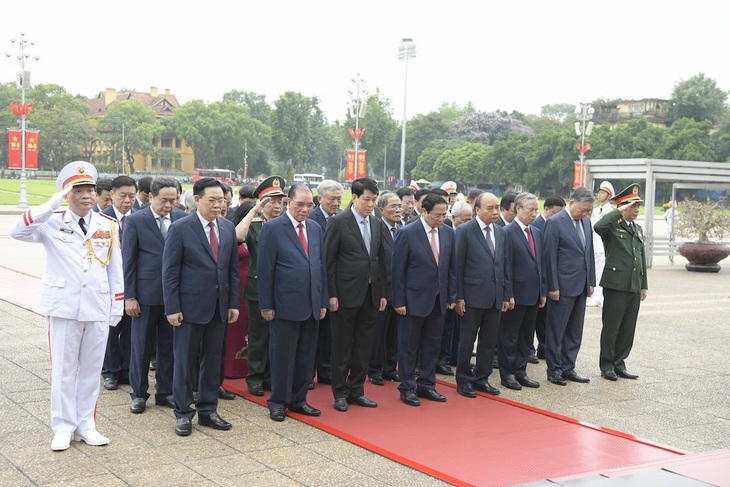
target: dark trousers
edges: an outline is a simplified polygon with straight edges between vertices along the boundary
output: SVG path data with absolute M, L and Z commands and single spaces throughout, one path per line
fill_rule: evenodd
M 173 394 L 176 406 L 174 415 L 178 418 L 186 417 L 191 418 L 197 413 L 201 416 L 207 416 L 217 411 L 218 397 L 218 392 L 221 382 L 221 367 L 223 344 L 227 324 L 221 321 L 217 306 L 212 321 L 206 324 L 196 324 L 183 321 L 181 325 L 174 328 L 173 342 L 175 355 L 173 381 Z M 199 398 L 195 409 L 189 408 L 193 401 L 193 381 L 198 381 Z M 193 359 L 200 351 L 200 368 L 197 377 L 193 372 Z
M 255 385 L 262 385 L 270 382 L 269 347 L 269 323 L 261 315 L 258 301 L 247 300 L 248 306 L 249 327 L 248 332 L 248 352 L 247 356 L 248 364 L 248 373 L 246 377 L 246 382 L 249 387 Z
M 370 364 L 368 374 L 371 377 L 391 377 L 396 374 L 397 362 L 397 314 L 389 304 L 386 309 L 377 313 L 377 329 L 373 348 L 370 360 Z
M 599 364 L 602 372 L 611 371 L 622 371 L 626 370 L 625 360 L 630 354 L 633 344 L 636 326 L 641 300 L 641 294 L 610 289 L 603 287 L 604 303 L 602 317 L 603 325 L 600 340 L 600 355 Z
M 330 313 L 328 312 L 323 319 L 319 321 L 316 360 L 313 376 L 316 374 L 318 379 L 331 380 L 331 359 L 332 339 L 330 321 Z
M 114 327 L 109 327 L 109 337 L 107 341 L 106 350 L 102 370 L 102 377 L 107 378 L 115 378 L 124 383 L 128 382 L 129 378 L 129 365 L 131 349 L 131 316 L 124 314 L 120 322 Z
M 332 373 L 332 390 L 335 398 L 358 397 L 364 395 L 364 385 L 374 342 L 377 324 L 377 308 L 372 305 L 371 292 L 370 286 L 363 303 L 359 308 L 347 308 L 341 307 L 331 315 L 332 347 L 331 369 Z
M 517 305 L 512 309 L 502 314 L 499 326 L 498 339 L 499 361 L 499 370 L 501 378 L 504 379 L 509 376 L 522 377 L 526 376 L 527 361 L 531 351 L 535 329 L 535 322 L 540 305 L 536 304 L 531 306 Z
M 156 346 L 157 365 L 155 369 L 156 395 L 161 397 L 171 395 L 173 386 L 173 326 L 168 322 L 162 305 L 140 305 L 140 316 L 131 318 L 131 348 L 129 372 L 130 384 L 132 388 L 131 398 L 149 398 L 149 363 Z
M 443 330 L 444 316 L 441 312 L 439 298 L 436 297 L 430 314 L 424 318 L 410 315 L 398 316 L 398 370 L 401 381 L 398 390 L 407 391 L 416 389 L 431 390 L 435 389 L 436 372 L 435 372 Z M 419 371 L 419 378 L 415 380 L 415 370 L 418 365 Z
M 275 319 L 270 322 L 269 344 L 270 348 L 269 354 L 271 362 L 271 393 L 267 402 L 269 409 L 292 407 L 302 407 L 306 402 L 308 384 L 311 379 L 311 371 L 314 365 L 318 335 L 318 321 L 311 315 L 308 320 L 301 322 Z
M 538 308 L 537 317 L 536 315 L 535 335 L 538 342 L 538 346 L 536 350 L 537 355 L 544 358 L 545 354 L 545 342 L 546 330 L 547 308 L 547 304 L 542 308 Z M 535 350 L 534 347 L 534 342 L 533 340 L 531 350 Z
M 447 309 L 445 316 L 441 342 L 438 363 L 446 365 L 450 364 L 451 361 L 455 361 L 455 357 L 452 353 L 453 346 L 455 325 L 457 317 L 456 313 L 455 309 Z
M 461 318 L 459 342 L 457 357 L 456 379 L 457 385 L 464 385 L 468 383 L 485 385 L 492 372 L 492 362 L 496 345 L 501 312 L 501 308 L 494 307 L 486 309 L 466 307 L 465 315 Z M 473 373 L 470 367 L 471 358 L 475 340 L 478 340 L 475 367 Z
M 548 376 L 559 375 L 574 370 L 575 364 L 582 340 L 585 309 L 587 295 L 585 292 L 578 296 L 565 296 L 561 294 L 557 302 L 548 298 L 548 305 L 546 331 L 546 358 Z

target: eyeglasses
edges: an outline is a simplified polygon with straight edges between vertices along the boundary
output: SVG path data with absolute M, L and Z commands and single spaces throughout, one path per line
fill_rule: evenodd
M 446 218 L 447 214 L 445 213 L 429 213 L 429 215 L 438 220 L 443 220 Z
M 307 203 L 299 201 L 294 202 L 292 200 L 291 204 L 295 207 L 299 209 L 308 208 L 306 209 L 311 210 L 316 206 L 312 203 Z
M 401 209 L 404 207 L 400 204 L 394 204 L 384 207 L 387 209 L 394 210 Z
M 206 202 L 211 205 L 219 204 L 220 205 L 224 205 L 225 203 L 225 198 L 206 198 Z

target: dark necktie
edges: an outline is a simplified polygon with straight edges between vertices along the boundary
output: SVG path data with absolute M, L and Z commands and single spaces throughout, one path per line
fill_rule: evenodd
M 213 222 L 209 222 L 208 227 L 209 225 L 210 231 L 210 244 L 213 255 L 215 260 L 218 261 L 218 257 L 219 247 L 218 240 L 217 236 L 215 232 L 215 226 Z
M 168 230 L 165 224 L 165 217 L 158 217 L 160 229 L 161 235 L 162 233 L 163 240 L 166 239 L 167 234 Z
M 491 227 L 486 225 L 485 229 L 486 235 L 486 239 L 489 251 L 493 257 L 495 255 L 495 251 L 494 244 L 492 241 L 491 236 Z
M 82 231 L 85 236 L 87 232 L 87 227 L 86 225 L 85 218 L 79 218 L 79 226 Z
M 537 256 L 536 255 L 536 251 L 534 241 L 530 227 L 529 226 L 525 228 L 526 234 L 527 232 L 527 237 L 530 248 L 532 252 L 533 257 Z
M 123 215 L 120 220 L 120 231 L 122 232 L 124 231 L 125 221 L 126 215 Z
M 309 257 L 308 249 L 308 245 L 303 229 L 304 227 L 301 221 L 298 225 L 298 229 L 299 229 L 298 233 L 299 239 L 302 245 L 306 255 L 308 259 Z
M 396 226 L 392 226 L 390 229 L 391 233 L 393 237 L 394 238 L 395 238 L 396 230 L 397 230 Z
M 586 241 L 584 233 L 582 224 L 580 220 L 574 220 L 575 227 L 582 245 L 583 249 L 585 249 L 586 243 Z

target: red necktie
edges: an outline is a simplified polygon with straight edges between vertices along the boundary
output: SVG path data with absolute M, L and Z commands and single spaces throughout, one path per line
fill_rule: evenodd
M 533 256 L 534 258 L 536 255 L 536 251 L 534 242 L 530 227 L 526 227 L 525 230 L 527 234 L 528 243 L 529 243 Z
M 300 222 L 298 226 L 299 232 L 298 231 L 299 238 L 304 250 L 307 257 L 308 259 L 309 257 L 308 249 L 308 245 L 303 229 L 304 227 L 302 223 Z
M 217 236 L 215 232 L 215 226 L 213 222 L 209 222 L 208 226 L 210 227 L 210 244 L 211 248 L 214 258 L 217 263 L 218 259 L 219 245 Z
M 439 256 L 438 249 L 436 241 L 436 236 L 437 232 L 436 229 L 431 228 L 431 237 L 430 241 L 431 247 L 434 257 L 436 263 L 438 266 L 439 260 Z

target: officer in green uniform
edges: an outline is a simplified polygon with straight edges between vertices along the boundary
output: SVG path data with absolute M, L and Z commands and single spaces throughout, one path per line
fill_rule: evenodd
M 257 266 L 258 242 L 262 226 L 269 220 L 282 215 L 285 180 L 279 176 L 271 176 L 259 184 L 254 193 L 254 198 L 261 200 L 268 198 L 262 210 L 262 216 L 253 218 L 250 225 L 245 241 L 249 252 L 250 262 L 247 281 L 244 290 L 244 297 L 247 301 L 249 325 L 248 332 L 248 349 L 247 353 L 248 369 L 246 380 L 249 393 L 258 396 L 264 396 L 264 388 L 270 388 L 269 351 L 269 324 L 260 314 L 257 277 Z
M 647 282 L 644 237 L 642 228 L 635 223 L 642 200 L 638 193 L 639 189 L 638 184 L 632 184 L 612 198 L 617 204 L 618 208 L 608 213 L 594 224 L 594 231 L 601 236 L 605 249 L 605 265 L 600 283 L 604 290 L 604 303 L 602 315 L 603 325 L 600 342 L 600 366 L 602 377 L 615 382 L 619 377 L 636 380 L 638 376 L 627 371 L 625 361 L 632 348 L 640 304 L 647 296 Z

